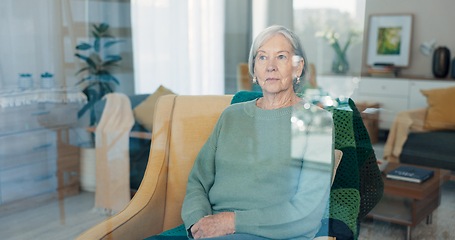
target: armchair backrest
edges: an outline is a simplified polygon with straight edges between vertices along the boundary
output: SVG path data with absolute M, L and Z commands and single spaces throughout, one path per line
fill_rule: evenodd
M 176 226 L 182 223 L 180 212 L 186 190 L 187 179 L 197 154 L 206 141 L 221 113 L 230 103 L 232 96 L 228 95 L 220 96 L 184 96 L 168 95 L 160 98 L 156 106 L 151 150 L 148 164 L 144 179 L 155 179 L 150 183 L 158 185 L 156 189 L 163 191 L 161 196 L 165 196 L 165 204 L 162 217 L 154 216 L 162 219 L 163 225 L 163 229 L 168 229 Z M 147 188 L 147 182 L 144 182 L 144 187 Z M 151 190 L 155 186 L 150 186 Z

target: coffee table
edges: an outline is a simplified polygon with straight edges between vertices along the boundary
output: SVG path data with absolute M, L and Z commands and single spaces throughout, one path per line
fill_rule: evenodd
M 385 174 L 401 165 L 410 165 L 390 162 L 382 175 L 384 183 L 384 196 L 374 209 L 367 215 L 367 218 L 383 221 L 406 226 L 407 227 L 406 238 L 407 240 L 411 239 L 411 228 L 417 225 L 426 217 L 427 224 L 431 224 L 433 211 L 440 205 L 441 195 L 440 186 L 443 182 L 440 171 L 439 169 L 420 166 L 415 166 L 418 167 L 430 169 L 434 171 L 434 176 L 423 183 L 414 183 L 396 180 L 387 179 Z

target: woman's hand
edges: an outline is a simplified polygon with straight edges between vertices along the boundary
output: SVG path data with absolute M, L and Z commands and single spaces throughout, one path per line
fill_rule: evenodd
M 196 239 L 214 237 L 222 236 L 235 233 L 235 213 L 231 212 L 223 212 L 213 215 L 208 215 L 201 219 L 191 227 L 192 236 Z
M 336 240 L 336 238 L 335 237 L 327 236 L 320 236 L 313 239 L 314 240 Z

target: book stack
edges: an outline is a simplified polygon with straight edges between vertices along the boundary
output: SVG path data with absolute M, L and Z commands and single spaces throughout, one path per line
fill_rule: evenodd
M 397 77 L 398 74 L 400 69 L 392 64 L 383 64 L 377 63 L 372 66 L 368 67 L 368 73 L 370 76 L 377 77 Z
M 412 166 L 400 166 L 395 169 L 387 173 L 386 177 L 390 179 L 399 180 L 417 183 L 421 183 L 427 180 L 433 176 L 435 171 L 431 170 Z

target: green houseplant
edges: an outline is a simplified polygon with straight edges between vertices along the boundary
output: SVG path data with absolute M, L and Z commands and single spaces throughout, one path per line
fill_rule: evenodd
M 80 109 L 78 113 L 78 118 L 81 118 L 86 112 L 90 110 L 90 126 L 95 125 L 95 111 L 94 107 L 95 103 L 101 99 L 108 93 L 114 92 L 116 85 L 119 85 L 119 81 L 112 73 L 113 69 L 120 66 L 118 64 L 122 59 L 121 55 L 111 53 L 110 48 L 123 41 L 118 40 L 109 34 L 109 25 L 105 23 L 101 23 L 99 24 L 93 24 L 92 27 L 91 32 L 93 39 L 93 43 L 83 42 L 80 43 L 75 47 L 76 51 L 75 56 L 84 62 L 84 67 L 77 71 L 76 75 L 82 75 L 82 79 L 75 84 L 82 86 L 82 91 L 87 97 L 87 104 Z
M 75 84 L 82 87 L 82 91 L 87 97 L 87 103 L 78 112 L 78 118 L 81 118 L 88 110 L 90 114 L 89 121 L 89 126 L 94 126 L 96 122 L 96 118 L 94 105 L 107 94 L 115 91 L 115 86 L 119 85 L 119 81 L 113 74 L 114 68 L 118 67 L 118 63 L 122 60 L 121 56 L 117 54 L 111 54 L 111 47 L 121 42 L 109 34 L 109 25 L 105 23 L 91 25 L 91 33 L 92 37 L 89 42 L 81 42 L 75 48 L 76 52 L 74 56 L 83 61 L 84 66 L 75 73 L 83 78 Z M 96 152 L 94 147 L 95 143 L 95 135 L 93 132 L 89 134 L 89 140 L 81 142 L 81 171 L 80 175 L 81 181 L 81 188 L 87 191 L 94 191 L 96 184 L 96 173 L 91 169 L 95 169 L 96 161 Z

